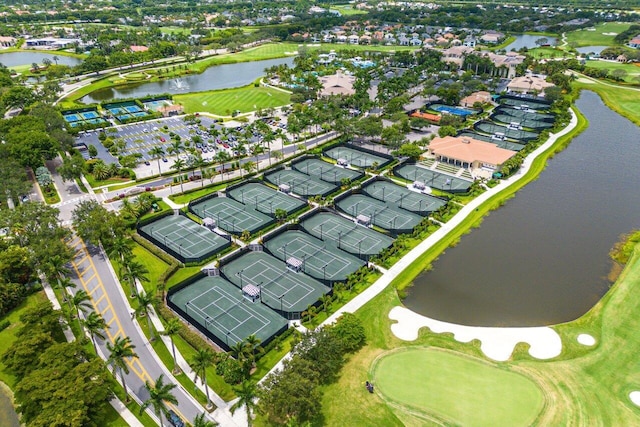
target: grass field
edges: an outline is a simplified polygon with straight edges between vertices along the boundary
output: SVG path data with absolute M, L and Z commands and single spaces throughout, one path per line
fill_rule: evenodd
M 354 10 L 353 5 L 349 4 L 347 5 L 332 5 L 330 8 L 331 11 L 336 10 L 343 16 L 348 16 L 365 14 L 368 12 L 365 10 L 355 9 Z
M 595 26 L 595 31 L 590 31 L 587 29 L 582 29 L 566 33 L 567 42 L 571 45 L 575 44 L 576 47 L 585 46 L 607 46 L 614 45 L 614 39 L 615 35 L 628 29 L 631 24 L 630 23 L 608 22 L 606 23 L 602 23 Z
M 238 110 L 242 113 L 253 111 L 259 108 L 278 107 L 290 103 L 290 94 L 285 92 L 270 88 L 262 87 L 256 87 L 250 85 L 244 87 L 204 92 L 184 94 L 174 96 L 174 101 L 184 106 L 185 113 L 206 112 L 216 115 L 223 116 L 230 116 L 232 112 Z
M 620 63 L 616 62 L 604 61 L 597 60 L 599 61 L 587 61 L 586 65 L 591 68 L 604 69 L 611 71 L 619 69 L 623 70 L 627 72 L 627 74 L 624 79 L 625 82 L 638 84 L 639 82 L 638 78 L 640 75 L 640 66 L 635 64 Z
M 528 378 L 505 369 L 501 369 L 471 357 L 456 354 L 452 352 L 429 348 L 418 348 L 414 347 L 386 353 L 376 361 L 373 367 L 373 382 L 384 398 L 400 406 L 402 411 L 407 409 L 426 414 L 427 420 L 437 414 L 439 419 L 446 423 L 452 422 L 466 426 L 530 426 L 542 408 L 544 402 L 541 390 Z
M 626 87 L 582 77 L 572 84 L 579 89 L 591 90 L 597 93 L 603 100 L 608 107 L 634 122 L 640 126 L 640 102 L 637 101 L 640 99 L 640 91 L 635 88 Z

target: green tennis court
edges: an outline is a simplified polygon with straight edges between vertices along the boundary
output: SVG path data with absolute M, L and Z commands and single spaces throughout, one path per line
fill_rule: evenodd
M 201 218 L 213 218 L 216 222 L 216 226 L 230 233 L 239 234 L 246 230 L 252 234 L 274 222 L 272 218 L 248 206 L 246 206 L 232 199 L 224 197 L 214 197 L 189 205 L 190 211 Z
M 467 192 L 473 182 L 455 176 L 431 170 L 419 165 L 413 164 L 406 164 L 394 169 L 394 174 L 403 178 L 414 182 L 419 181 L 432 188 L 435 188 L 439 190 L 451 192 Z
M 501 125 L 493 122 L 485 121 L 479 121 L 474 124 L 473 127 L 476 131 L 483 132 L 491 135 L 498 134 L 504 135 L 508 138 L 519 141 L 526 142 L 530 141 L 538 137 L 538 133 L 530 131 L 526 131 L 517 126 L 513 127 L 511 125 L 507 126 Z
M 382 201 L 390 203 L 400 208 L 423 215 L 425 215 L 438 209 L 442 206 L 446 204 L 446 201 L 430 195 L 409 190 L 408 188 L 400 186 L 388 181 L 378 180 L 367 185 L 362 188 L 363 192 L 369 196 Z
M 517 108 L 522 109 L 548 110 L 550 106 L 549 103 L 542 102 L 527 98 L 508 97 L 502 96 L 499 100 L 500 104 Z
M 371 229 L 357 224 L 339 215 L 327 212 L 320 212 L 307 218 L 300 223 L 303 229 L 312 235 L 322 240 L 329 245 L 334 245 L 338 248 L 353 254 L 369 256 L 376 255 L 384 249 L 392 245 L 394 240 L 390 237 Z
M 254 302 L 250 299 L 245 297 L 240 289 L 220 276 L 214 277 L 204 277 L 169 295 L 168 299 L 173 308 L 178 310 L 190 320 L 194 322 L 208 335 L 212 335 L 218 344 L 224 344 L 227 348 L 241 342 L 249 336 L 254 335 L 264 343 L 268 341 L 276 334 L 287 327 L 287 321 L 281 316 L 258 301 Z
M 292 163 L 292 168 L 307 175 L 316 177 L 323 181 L 329 182 L 340 185 L 343 179 L 348 179 L 353 182 L 365 175 L 363 172 L 334 165 L 319 159 L 305 159 L 298 162 Z
M 291 257 L 302 261 L 302 271 L 318 280 L 322 279 L 323 283 L 329 282 L 342 281 L 366 263 L 358 258 L 306 233 L 298 230 L 291 230 L 284 232 L 265 242 L 265 246 L 269 252 L 281 260 L 285 261 Z
M 322 295 L 328 293 L 330 289 L 318 281 L 300 272 L 295 272 L 287 267 L 285 263 L 264 252 L 249 252 L 223 266 L 221 271 L 224 277 L 239 287 L 242 288 L 250 284 L 259 288 L 262 302 L 273 309 L 286 313 L 292 313 L 291 317 L 295 318 L 310 305 L 316 303 Z
M 390 162 L 390 160 L 386 158 L 378 156 L 348 147 L 333 147 L 325 152 L 325 155 L 335 160 L 342 159 L 346 160 L 350 165 L 362 168 L 370 168 L 374 163 L 380 168 Z
M 143 226 L 138 230 L 144 236 L 172 255 L 184 262 L 199 262 L 230 246 L 230 242 L 224 238 L 204 227 L 185 217 L 178 215 L 167 216 Z
M 320 195 L 321 196 L 326 196 L 337 190 L 337 186 L 310 176 L 295 170 L 285 170 L 287 169 L 273 172 L 265 175 L 265 179 L 269 182 L 276 185 L 286 184 L 290 187 L 292 192 L 304 197 Z
M 226 190 L 228 196 L 243 204 L 251 207 L 258 211 L 269 214 L 273 214 L 278 209 L 282 209 L 286 211 L 290 214 L 304 207 L 306 202 L 275 190 L 265 185 L 259 183 L 252 182 Z
M 406 232 L 410 232 L 423 218 L 416 214 L 384 202 L 361 194 L 353 194 L 336 202 L 336 207 L 345 213 L 355 218 L 361 215 L 368 217 L 372 224 L 395 233 Z

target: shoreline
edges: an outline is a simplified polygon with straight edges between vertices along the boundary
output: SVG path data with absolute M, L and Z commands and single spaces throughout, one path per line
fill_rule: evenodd
M 0 381 L 0 394 L 2 394 L 7 397 L 8 400 L 12 406 L 18 421 L 18 425 L 20 425 L 19 419 L 20 420 L 19 414 L 15 404 L 14 396 L 13 391 L 7 384 L 2 381 Z M 10 414 L 6 414 L 4 415 L 8 415 Z

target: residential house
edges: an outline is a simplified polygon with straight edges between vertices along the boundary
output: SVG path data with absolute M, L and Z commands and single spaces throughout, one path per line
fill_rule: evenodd
M 640 35 L 637 36 L 631 39 L 627 45 L 632 48 L 636 48 L 636 49 L 640 48 Z
M 0 36 L 0 46 L 3 47 L 11 47 L 15 46 L 16 42 L 16 38 L 8 36 Z
M 351 34 L 353 35 L 349 35 L 347 39 L 349 44 L 353 44 L 355 45 L 359 44 L 359 41 L 360 37 L 356 34 Z
M 479 91 L 473 93 L 470 95 L 461 99 L 459 105 L 466 107 L 473 107 L 474 104 L 478 102 L 483 104 L 490 103 L 492 99 L 491 94 L 486 91 Z
M 524 76 L 513 78 L 511 82 L 507 86 L 507 92 L 513 92 L 527 94 L 536 94 L 539 96 L 544 96 L 544 90 L 549 87 L 556 86 L 552 83 L 546 82 L 543 78 L 535 76 Z
M 500 42 L 500 40 L 504 39 L 505 35 L 502 33 L 495 31 L 487 31 L 487 32 L 480 36 L 480 40 L 485 43 L 492 44 L 496 44 Z

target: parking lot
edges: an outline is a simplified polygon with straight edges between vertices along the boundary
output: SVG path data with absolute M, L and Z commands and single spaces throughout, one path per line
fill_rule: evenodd
M 136 171 L 139 177 L 149 176 L 157 173 L 157 161 L 149 152 L 156 147 L 161 147 L 165 153 L 162 158 L 161 171 L 169 170 L 176 157 L 169 154 L 169 149 L 173 143 L 172 134 L 179 136 L 182 143 L 188 143 L 202 154 L 203 159 L 211 160 L 217 156 L 219 152 L 224 151 L 231 158 L 250 153 L 251 144 L 260 143 L 262 139 L 258 132 L 245 133 L 246 124 L 228 122 L 223 125 L 216 123 L 215 119 L 205 116 L 199 116 L 200 124 L 190 124 L 185 122 L 182 117 L 174 117 L 151 121 L 129 124 L 105 129 L 106 134 L 113 140 L 122 140 L 124 148 L 119 152 L 120 156 L 135 154 L 140 154 L 139 165 Z M 110 153 L 108 149 L 103 145 L 99 138 L 100 130 L 80 133 L 77 142 L 87 145 L 94 145 L 98 151 L 97 158 L 104 160 L 107 164 L 118 163 L 118 158 Z M 242 153 L 240 141 L 248 141 Z M 182 157 L 187 161 L 188 155 L 183 153 Z M 86 158 L 88 153 L 84 151 Z

